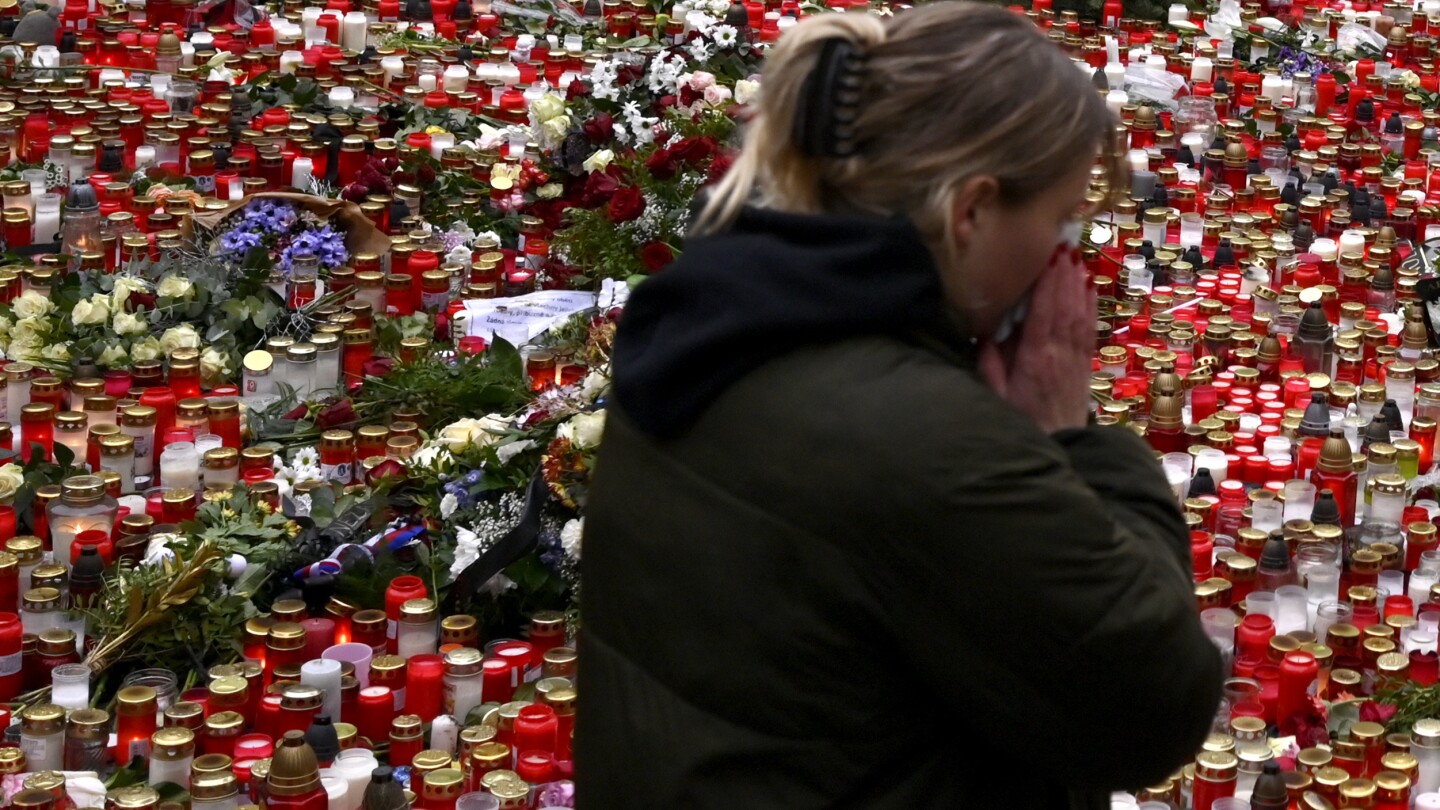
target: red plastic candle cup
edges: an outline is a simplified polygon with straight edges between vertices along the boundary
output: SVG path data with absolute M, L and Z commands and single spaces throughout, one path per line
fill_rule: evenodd
M 482 699 L 486 701 L 504 703 L 511 701 L 516 687 L 512 681 L 512 670 L 509 662 L 498 658 L 491 658 L 482 661 Z
M 255 726 L 257 732 L 273 740 L 277 731 L 281 726 L 281 696 L 277 694 L 267 694 L 262 697 Z M 239 742 L 237 739 L 237 759 L 240 755 Z
M 1214 546 L 1213 537 L 1208 531 L 1191 531 L 1191 547 L 1193 571 L 1196 583 L 1210 578 L 1213 574 L 1213 558 Z
M 522 749 L 517 758 L 516 772 L 527 784 L 538 785 L 550 782 L 554 779 L 555 767 L 555 758 L 553 754 L 547 751 L 527 750 Z
M 238 760 L 247 759 L 255 760 L 269 758 L 273 753 L 274 747 L 272 738 L 262 733 L 248 733 L 237 738 L 235 742 L 235 753 L 234 758 Z
M 19 595 L 20 587 L 18 562 L 13 561 L 8 565 L 0 568 L 0 612 L 11 613 L 18 613 Z
M 10 505 L 0 505 L 0 544 L 14 537 L 16 533 L 16 513 L 14 507 Z
M 1262 661 L 1267 657 L 1270 640 L 1275 634 L 1274 620 L 1264 614 L 1249 614 L 1242 620 L 1236 631 L 1236 656 Z
M 386 591 L 387 633 L 387 651 L 392 654 L 396 653 L 397 630 L 401 605 L 410 599 L 425 598 L 427 594 L 424 581 L 417 576 L 403 575 L 392 580 Z
M 1318 665 L 1313 653 L 1301 650 L 1287 652 L 1279 666 L 1277 698 L 1277 719 L 1282 725 L 1290 718 L 1304 711 L 1308 703 L 1308 689 L 1318 675 Z
M 385 686 L 371 686 L 360 690 L 358 698 L 359 710 L 357 727 L 360 735 L 374 741 L 385 740 L 395 716 L 395 700 L 392 690 Z
M 10 701 L 20 694 L 23 686 L 23 675 L 18 663 L 22 653 L 22 644 L 23 630 L 19 616 L 15 612 L 0 612 L 0 661 L 13 662 L 2 671 L 6 674 L 0 674 L 0 700 Z
M 119 399 L 128 397 L 132 386 L 133 378 L 130 372 L 125 370 L 110 370 L 103 375 L 106 395 Z
M 521 708 L 519 715 L 514 722 L 515 748 L 521 751 L 540 750 L 552 755 L 556 749 L 558 722 L 553 708 L 543 704 L 532 704 Z
M 1410 653 L 1409 678 L 1418 685 L 1427 686 L 1433 685 L 1440 680 L 1440 654 L 1416 650 Z
M 437 654 L 421 654 L 407 658 L 406 680 L 405 713 L 419 716 L 423 722 L 430 722 L 440 713 L 443 688 L 444 657 Z

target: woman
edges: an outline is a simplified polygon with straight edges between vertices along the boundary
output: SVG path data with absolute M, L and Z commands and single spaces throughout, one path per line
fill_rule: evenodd
M 1096 306 L 1066 232 L 1074 227 L 1100 155 L 1096 179 L 1114 189 L 1114 121 L 1082 73 L 1018 14 L 982 4 L 934 3 L 883 20 L 867 14 L 820 14 L 787 33 L 767 63 L 762 98 L 737 164 L 707 202 L 681 260 L 636 290 L 617 335 L 612 409 L 587 515 L 582 691 L 576 758 L 582 808 L 1107 808 L 1107 792 L 1161 782 L 1195 755 L 1219 707 L 1222 665 L 1196 620 L 1187 532 L 1152 452 L 1128 429 L 1087 427 Z

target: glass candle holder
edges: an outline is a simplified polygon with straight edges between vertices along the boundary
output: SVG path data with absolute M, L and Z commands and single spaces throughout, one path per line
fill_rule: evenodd
M 52 684 L 51 702 L 68 709 L 83 709 L 89 705 L 90 693 L 89 686 L 91 671 L 87 665 L 77 663 L 58 666 L 51 672 Z

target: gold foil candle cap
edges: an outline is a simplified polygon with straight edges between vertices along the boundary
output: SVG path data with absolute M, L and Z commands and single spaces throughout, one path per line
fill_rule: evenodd
M 72 711 L 67 721 L 67 736 L 82 740 L 108 740 L 110 717 L 109 713 L 100 709 L 86 708 Z
M 153 716 L 156 711 L 157 694 L 155 688 L 147 686 L 128 686 L 119 690 L 117 697 L 118 713 L 123 716 Z

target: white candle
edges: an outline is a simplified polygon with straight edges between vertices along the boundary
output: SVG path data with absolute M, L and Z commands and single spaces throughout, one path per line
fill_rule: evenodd
M 57 240 L 60 227 L 60 212 L 61 196 L 56 193 L 44 193 L 37 196 L 35 219 L 35 242 L 51 242 Z
M 1192 63 L 1191 78 L 1192 82 L 1209 82 L 1212 80 L 1213 68 L 1213 63 L 1211 59 L 1201 56 L 1194 59 Z
M 455 139 L 452 134 L 444 133 L 436 133 L 431 135 L 431 147 L 432 157 L 436 159 L 440 159 L 445 149 L 453 147 L 455 143 Z
M 292 166 L 291 186 L 302 191 L 308 189 L 312 177 L 313 167 L 311 159 L 301 156 L 294 159 Z
M 200 478 L 199 469 L 200 457 L 193 442 L 173 442 L 165 448 L 160 457 L 161 480 L 166 488 L 187 488 L 198 491 L 200 486 Z
M 280 71 L 282 75 L 295 73 L 299 64 L 303 62 L 304 58 L 303 54 L 298 51 L 285 51 L 280 54 Z
M 155 147 L 147 144 L 136 147 L 136 164 L 137 168 L 143 166 L 154 165 L 156 158 Z
M 1118 90 L 1112 89 L 1105 97 L 1107 107 L 1117 116 L 1119 116 L 1123 107 L 1128 103 L 1128 94 L 1122 90 Z
M 434 91 L 438 85 L 437 77 L 433 74 L 426 73 L 418 75 L 416 79 L 417 86 L 422 90 L 428 93 Z
M 368 20 L 364 12 L 358 11 L 350 11 L 345 14 L 342 24 L 342 44 L 345 49 L 361 53 L 365 49 Z
M 387 83 L 402 71 L 404 67 L 404 61 L 401 56 L 384 56 L 380 63 L 381 67 L 384 72 Z
M 363 793 L 371 778 L 371 772 L 379 764 L 369 750 L 358 748 L 341 751 L 332 766 L 331 771 L 345 779 L 348 787 L 347 800 L 347 810 L 356 810 L 360 805 Z
M 326 792 L 328 801 L 327 810 L 349 810 L 348 795 L 348 782 L 344 777 L 337 775 L 321 775 L 321 782 Z
M 1283 92 L 1284 81 L 1280 76 L 1274 75 L 1265 75 L 1262 80 L 1262 96 L 1272 99 L 1279 99 Z
M 1169 7 L 1168 16 L 1168 21 L 1172 24 L 1179 22 L 1189 22 L 1189 10 L 1187 6 L 1176 2 Z
M 309 661 L 303 664 L 301 670 L 301 683 L 314 686 L 324 693 L 322 712 L 330 717 L 332 723 L 341 721 L 341 661 L 321 658 Z
M 446 92 L 457 93 L 465 91 L 468 85 L 469 77 L 469 71 L 464 65 L 448 65 L 444 71 L 444 88 Z
M 332 107 L 339 109 L 349 109 L 354 103 L 354 92 L 352 88 L 341 86 L 337 86 L 330 89 L 328 97 L 329 103 Z

